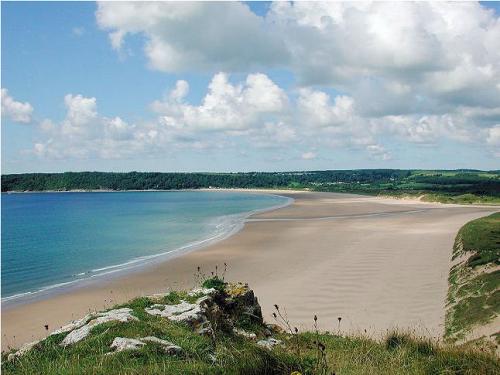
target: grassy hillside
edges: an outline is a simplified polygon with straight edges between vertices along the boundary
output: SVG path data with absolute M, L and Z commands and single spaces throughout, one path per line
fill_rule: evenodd
M 500 204 L 500 171 L 456 170 L 452 171 L 440 170 L 429 171 L 419 170 L 404 170 L 374 169 L 372 170 L 341 170 L 319 171 L 231 173 L 154 173 L 138 172 L 120 173 L 86 172 L 14 174 L 2 176 L 2 191 L 37 191 L 100 190 L 156 190 L 214 188 L 259 188 L 304 189 L 319 191 L 346 192 L 379 195 L 423 197 L 424 200 L 435 201 L 446 203 L 475 203 Z
M 269 325 L 262 321 L 258 304 L 251 291 L 243 284 L 229 284 L 216 277 L 205 281 L 204 287 L 216 287 L 216 292 L 198 291 L 194 293 L 174 292 L 161 296 L 140 298 L 118 307 L 129 307 L 135 319 L 125 322 L 110 321 L 94 326 L 86 338 L 65 347 L 61 346 L 74 331 L 55 334 L 36 345 L 24 355 L 9 360 L 8 353 L 2 355 L 2 374 L 288 374 L 498 374 L 500 370 L 500 361 L 491 355 L 464 348 L 443 346 L 402 334 L 392 334 L 380 342 L 361 337 L 343 337 L 328 333 L 308 332 L 297 332 L 278 306 L 274 307 L 277 325 Z M 193 321 L 173 321 L 162 316 L 154 316 L 147 312 L 178 307 L 181 301 L 201 306 L 204 318 Z M 167 352 L 160 344 L 149 342 L 137 348 L 115 352 L 110 346 L 117 337 L 139 339 L 152 335 L 181 347 L 175 353 Z M 260 340 L 267 342 L 280 339 L 267 349 Z M 321 321 L 314 319 L 315 324 L 321 326 Z
M 500 314 L 500 213 L 496 213 L 487 217 L 471 221 L 461 228 L 456 238 L 453 255 L 454 265 L 450 273 L 449 282 L 450 282 L 446 323 L 446 335 L 448 339 L 453 341 L 466 339 L 478 328 L 493 322 Z M 485 338 L 495 345 L 500 345 L 500 327 L 493 325 Z

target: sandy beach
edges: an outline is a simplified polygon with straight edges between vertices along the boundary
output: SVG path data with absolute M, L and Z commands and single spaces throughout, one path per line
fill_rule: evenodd
M 302 329 L 312 327 L 314 313 L 318 316 L 321 330 L 335 331 L 339 330 L 337 317 L 342 317 L 340 332 L 365 333 L 376 337 L 393 328 L 412 329 L 423 335 L 438 338 L 443 334 L 445 302 L 453 242 L 458 229 L 468 221 L 498 211 L 498 207 L 456 206 L 345 194 L 280 191 L 271 191 L 296 199 L 291 205 L 277 210 L 251 216 L 241 231 L 220 242 L 127 275 L 104 281 L 98 285 L 80 288 L 45 299 L 2 309 L 2 350 L 44 337 L 48 333 L 43 326 L 49 324 L 49 333 L 71 320 L 83 316 L 90 310 L 102 309 L 138 296 L 195 286 L 195 272 L 199 265 L 208 275 L 218 264 L 220 270 L 224 262 L 229 264 L 225 279 L 248 282 L 255 291 L 262 306 L 265 319 L 271 321 L 272 304 L 277 304 L 286 310 L 292 324 Z

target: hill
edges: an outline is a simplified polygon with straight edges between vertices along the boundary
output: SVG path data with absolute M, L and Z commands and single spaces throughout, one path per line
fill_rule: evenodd
M 174 292 L 135 299 L 125 304 L 104 312 L 92 313 L 53 332 L 47 339 L 26 345 L 18 351 L 2 354 L 2 373 L 7 374 L 207 374 L 219 373 L 242 374 L 456 374 L 499 374 L 500 361 L 492 355 L 465 347 L 446 346 L 406 334 L 392 333 L 380 342 L 364 337 L 347 337 L 320 331 L 321 322 L 315 317 L 310 317 L 317 329 L 311 332 L 300 332 L 288 321 L 285 310 L 275 305 L 274 324 L 263 322 L 260 306 L 253 292 L 246 284 L 226 282 L 216 275 L 204 281 L 201 287 L 187 292 Z
M 2 175 L 2 192 L 23 191 L 122 190 L 161 190 L 215 188 L 250 188 L 305 189 L 317 191 L 346 192 L 376 195 L 407 196 L 418 197 L 424 200 L 448 203 L 483 203 L 500 204 L 500 171 L 452 170 L 416 170 L 362 169 L 360 170 L 343 170 L 280 172 L 216 173 L 169 173 L 135 172 L 120 173 L 102 172 L 31 173 L 27 174 L 12 174 Z

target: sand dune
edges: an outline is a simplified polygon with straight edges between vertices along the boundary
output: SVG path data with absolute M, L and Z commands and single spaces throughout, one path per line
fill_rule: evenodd
M 6 308 L 2 314 L 2 349 L 45 336 L 44 325 L 48 323 L 51 331 L 69 320 L 83 315 L 90 309 L 99 309 L 134 297 L 173 289 L 194 286 L 196 266 L 200 266 L 209 273 L 216 265 L 229 264 L 227 279 L 248 281 L 259 297 L 266 319 L 271 321 L 272 305 L 276 303 L 285 308 L 293 325 L 303 328 L 311 328 L 313 314 L 318 314 L 320 326 L 323 330 L 338 331 L 338 317 L 342 317 L 340 328 L 342 332 L 365 332 L 376 337 L 393 328 L 412 329 L 423 335 L 439 338 L 443 332 L 445 299 L 452 246 L 457 231 L 464 223 L 499 210 L 494 207 L 475 207 L 453 206 L 343 194 L 298 192 L 281 192 L 295 199 L 293 204 L 281 209 L 252 216 L 242 231 L 221 242 L 122 277 L 102 282 L 98 285 L 81 288 L 43 300 Z

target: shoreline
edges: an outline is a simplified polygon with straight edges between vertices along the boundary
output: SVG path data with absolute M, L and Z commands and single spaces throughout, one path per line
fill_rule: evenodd
M 1 302 L 2 310 L 7 310 L 28 303 L 50 298 L 59 294 L 71 292 L 80 288 L 91 287 L 97 283 L 111 280 L 115 278 L 125 277 L 130 273 L 146 271 L 155 261 L 164 262 L 179 256 L 213 245 L 230 237 L 243 229 L 246 221 L 251 216 L 276 210 L 283 208 L 293 203 L 293 198 L 271 193 L 257 192 L 253 191 L 253 193 L 273 196 L 285 198 L 286 202 L 273 206 L 230 215 L 224 215 L 217 218 L 232 218 L 231 222 L 223 232 L 219 233 L 212 233 L 209 237 L 194 241 L 168 251 L 162 252 L 144 257 L 133 258 L 122 263 L 105 266 L 99 269 L 107 272 L 92 274 L 91 270 L 84 273 L 90 275 L 86 277 L 42 287 L 34 291 L 28 291 L 1 298 Z M 153 191 L 156 192 L 170 192 L 177 191 L 181 192 L 190 191 L 206 191 L 205 190 L 173 190 Z M 76 193 L 80 191 L 72 191 L 72 193 Z M 133 191 L 136 192 L 147 192 L 145 191 Z M 249 194 L 252 192 L 245 192 Z
M 395 200 L 410 203 L 436 204 L 437 205 L 469 207 L 484 207 L 491 208 L 500 207 L 500 204 L 494 203 L 451 203 L 436 201 L 427 201 L 422 199 L 423 195 L 403 195 L 371 194 L 364 192 L 337 192 L 333 191 L 329 192 L 315 191 L 308 189 L 288 189 L 281 187 L 279 188 L 209 188 L 187 189 L 147 189 L 139 190 L 135 189 L 125 190 L 101 189 L 93 189 L 87 190 L 83 189 L 63 190 L 20 191 L 15 190 L 2 192 L 2 194 L 49 194 L 72 193 L 116 193 L 139 192 L 166 192 L 205 191 L 212 192 L 217 191 L 236 192 L 259 193 L 264 193 L 273 194 L 277 192 L 284 194 L 303 193 L 307 192 L 314 193 L 323 193 L 340 194 L 355 195 L 365 197 Z
M 337 317 L 342 316 L 341 333 L 366 333 L 376 336 L 396 327 L 411 329 L 425 336 L 438 338 L 442 335 L 444 320 L 444 308 L 453 242 L 457 231 L 467 221 L 498 211 L 492 207 L 451 206 L 348 194 L 280 190 L 280 194 L 295 199 L 293 203 L 283 208 L 252 215 L 251 219 L 245 221 L 243 229 L 222 241 L 153 265 L 147 269 L 43 300 L 31 302 L 4 310 L 2 316 L 3 333 L 2 350 L 40 338 L 71 320 L 81 317 L 91 310 L 101 310 L 137 297 L 173 290 L 190 288 L 195 285 L 194 274 L 198 266 L 206 273 L 227 262 L 229 268 L 225 279 L 248 282 L 259 296 L 265 319 L 271 321 L 272 304 L 276 303 L 286 308 L 291 322 L 301 329 L 312 326 L 312 315 L 317 314 L 321 323 L 320 330 L 337 330 Z M 48 333 L 44 328 L 45 323 L 49 325 Z M 265 194 L 266 190 L 253 190 Z

